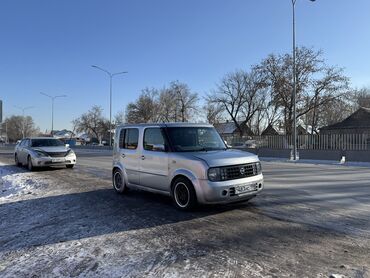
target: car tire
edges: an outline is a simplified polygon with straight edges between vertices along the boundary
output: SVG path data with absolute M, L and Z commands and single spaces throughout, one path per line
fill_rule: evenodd
M 196 207 L 197 203 L 197 200 L 195 191 L 193 185 L 188 179 L 182 177 L 175 180 L 172 187 L 172 197 L 175 205 L 178 209 L 183 210 L 190 210 Z
M 70 169 L 74 167 L 74 164 L 70 164 L 65 166 L 67 167 L 65 168 L 70 168 Z
M 127 192 L 128 190 L 127 186 L 126 184 L 121 170 L 117 169 L 116 168 L 113 172 L 112 177 L 112 181 L 113 187 L 116 193 L 119 194 L 123 194 Z
M 21 164 L 18 159 L 18 155 L 16 153 L 15 155 L 15 165 L 19 167 L 21 166 Z
M 29 171 L 33 171 L 34 170 L 34 166 L 33 166 L 31 157 L 29 156 L 28 155 L 27 163 L 27 167 Z

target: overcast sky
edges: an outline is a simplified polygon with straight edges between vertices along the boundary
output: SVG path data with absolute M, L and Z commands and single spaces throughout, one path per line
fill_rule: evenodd
M 35 106 L 26 112 L 33 117 L 37 125 L 44 131 L 51 126 L 51 101 L 38 92 L 54 95 L 67 94 L 67 98 L 56 100 L 54 129 L 71 128 L 70 121 L 96 104 L 102 106 L 107 117 L 109 113 L 109 85 L 107 76 L 90 66 L 95 64 L 112 71 L 130 71 L 127 75 L 117 77 L 114 81 L 113 113 L 123 109 L 129 101 L 133 101 L 144 87 L 162 87 L 175 79 L 186 83 L 202 96 L 215 87 L 215 83 L 226 73 L 238 69 L 247 69 L 271 53 L 283 53 L 291 51 L 291 0 L 119 0 L 115 1 L 105 0 L 43 0 L 0 0 L 0 97 L 3 101 L 5 116 L 22 113 L 13 106 Z M 313 3 L 307 0 L 297 0 L 297 44 L 322 49 L 328 64 L 343 67 L 355 87 L 370 86 L 370 0 L 318 0 Z

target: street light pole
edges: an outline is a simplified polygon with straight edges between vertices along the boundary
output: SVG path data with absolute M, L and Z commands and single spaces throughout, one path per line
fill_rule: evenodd
M 295 9 L 296 1 L 298 0 L 291 0 L 292 2 L 292 30 L 293 36 L 292 40 L 293 46 L 293 90 L 292 94 L 293 110 L 293 141 L 293 160 L 296 161 L 298 160 L 297 141 L 297 134 L 296 103 L 296 96 L 297 86 L 296 65 L 296 38 Z M 311 2 L 315 2 L 317 0 L 310 0 Z
M 42 92 L 39 93 L 51 99 L 52 108 L 51 111 L 51 133 L 50 131 L 51 136 L 53 136 L 54 124 L 53 126 L 54 118 L 54 102 L 56 98 L 68 97 L 66 96 L 68 95 L 59 95 L 53 96 L 46 94 Z
M 33 108 L 33 106 L 25 107 L 13 106 L 16 108 L 22 110 L 22 139 L 26 138 L 25 137 L 25 111 L 29 109 Z
M 112 73 L 96 65 L 92 65 L 92 67 L 102 71 L 108 74 L 110 82 L 110 112 L 109 129 L 109 146 L 112 146 L 112 131 L 111 133 L 112 127 L 112 85 L 113 77 L 117 75 L 129 73 L 126 71 L 122 72 Z

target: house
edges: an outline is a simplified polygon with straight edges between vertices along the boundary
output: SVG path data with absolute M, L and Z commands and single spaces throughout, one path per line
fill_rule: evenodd
M 232 121 L 226 121 L 228 122 L 214 124 L 214 126 L 223 139 L 227 139 L 225 138 L 236 137 L 240 137 L 240 132 L 237 127 L 235 123 Z M 243 136 L 254 136 L 254 133 L 246 123 L 245 121 L 240 121 L 238 123 L 243 131 Z
M 271 123 L 261 134 L 263 136 L 272 136 L 279 135 L 278 131 L 276 131 L 276 130 L 272 125 Z
M 308 135 L 309 133 L 306 128 L 305 128 L 301 125 L 300 124 L 297 128 L 297 135 Z
M 72 132 L 72 131 L 64 129 L 59 131 L 57 130 L 53 130 L 53 132 L 52 132 L 54 136 L 54 137 L 59 138 L 70 138 L 76 135 Z
M 370 108 L 361 107 L 354 113 L 344 120 L 335 124 L 320 128 L 320 133 L 324 135 L 329 134 L 366 134 L 370 135 Z

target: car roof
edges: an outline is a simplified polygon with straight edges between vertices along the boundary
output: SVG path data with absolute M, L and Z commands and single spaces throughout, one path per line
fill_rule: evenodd
M 44 136 L 46 137 L 28 137 L 23 139 L 23 140 L 28 139 L 32 139 L 30 140 L 37 139 L 53 139 L 58 140 L 58 138 L 52 137 L 48 137 Z
M 117 128 L 136 127 L 143 127 L 141 128 L 150 127 L 213 127 L 213 125 L 205 123 L 198 123 L 178 122 L 166 122 L 164 123 L 150 123 L 130 124 L 123 124 L 117 127 Z

